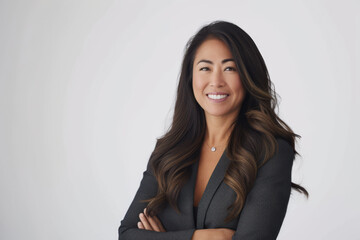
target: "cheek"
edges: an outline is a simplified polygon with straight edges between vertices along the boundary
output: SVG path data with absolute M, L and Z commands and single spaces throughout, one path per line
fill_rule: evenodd
M 232 89 L 234 89 L 238 94 L 239 92 L 239 94 L 244 92 L 244 89 L 241 81 L 238 77 L 236 80 L 235 78 L 233 82 L 232 80 Z
M 200 95 L 201 95 L 203 91 L 205 86 L 204 81 L 201 81 L 201 79 L 199 77 L 193 76 L 193 81 L 192 86 L 193 84 L 193 89 L 195 96 Z
M 242 102 L 244 100 L 245 94 L 245 90 L 241 81 L 239 80 L 241 79 L 236 79 L 235 81 L 235 78 L 233 82 L 232 80 L 231 88 L 235 94 L 236 98 L 235 102 L 236 101 L 238 101 Z

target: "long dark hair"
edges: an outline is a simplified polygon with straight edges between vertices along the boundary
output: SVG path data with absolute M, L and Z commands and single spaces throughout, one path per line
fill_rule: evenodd
M 231 161 L 226 173 L 224 180 L 235 192 L 237 196 L 230 208 L 231 210 L 225 221 L 230 221 L 238 215 L 243 207 L 247 195 L 255 181 L 258 168 L 261 167 L 259 160 L 263 157 L 262 165 L 275 154 L 277 147 L 276 137 L 280 137 L 288 141 L 297 155 L 298 153 L 295 149 L 295 137 L 301 137 L 294 133 L 288 125 L 277 116 L 274 109 L 278 106 L 276 94 L 264 61 L 257 47 L 249 35 L 236 25 L 225 21 L 215 21 L 203 27 L 188 41 L 182 64 L 172 124 L 169 129 L 162 137 L 158 139 L 155 148 L 150 157 L 150 165 L 159 186 L 157 196 L 144 201 L 148 202 L 147 211 L 150 216 L 157 214 L 161 209 L 164 203 L 168 202 L 178 213 L 177 200 L 178 194 L 190 175 L 190 168 L 199 156 L 206 129 L 206 124 L 204 112 L 194 97 L 192 86 L 192 78 L 193 66 L 196 50 L 208 38 L 217 38 L 226 44 L 233 55 L 240 78 L 245 89 L 246 95 L 238 115 L 234 123 L 227 147 L 227 154 Z M 308 193 L 304 187 L 291 182 L 291 187 L 308 197 Z

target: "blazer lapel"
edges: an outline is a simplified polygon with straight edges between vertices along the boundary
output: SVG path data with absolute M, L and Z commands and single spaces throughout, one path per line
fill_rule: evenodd
M 179 201 L 177 202 L 180 204 L 181 208 L 184 212 L 184 223 L 182 224 L 188 224 L 192 227 L 196 227 L 196 223 L 194 221 L 194 213 L 193 208 L 194 196 L 194 192 L 197 174 L 198 165 L 198 161 L 195 161 L 197 162 L 193 164 L 191 168 L 191 174 L 189 179 L 186 183 L 181 192 Z
M 230 159 L 226 155 L 226 149 L 222 155 L 213 172 L 210 178 L 198 205 L 197 221 L 196 226 L 197 229 L 203 229 L 204 227 L 206 213 L 212 199 L 217 189 L 223 180 L 227 169 L 230 162 Z M 193 185 L 191 195 L 192 199 L 191 209 L 193 205 L 193 201 L 195 186 L 196 178 L 198 167 L 199 162 L 197 161 L 194 165 L 194 170 L 191 177 L 191 181 Z

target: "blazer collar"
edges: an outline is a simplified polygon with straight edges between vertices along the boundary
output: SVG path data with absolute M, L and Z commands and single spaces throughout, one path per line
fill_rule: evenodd
M 211 176 L 200 200 L 198 206 L 197 221 L 195 224 L 197 229 L 203 229 L 204 227 L 206 213 L 211 201 L 213 196 L 223 180 L 227 169 L 230 162 L 230 160 L 227 156 L 227 152 L 225 149 Z M 191 212 L 193 217 L 193 202 L 195 186 L 199 162 L 198 159 L 194 165 L 193 164 L 191 178 L 190 180 L 191 184 Z

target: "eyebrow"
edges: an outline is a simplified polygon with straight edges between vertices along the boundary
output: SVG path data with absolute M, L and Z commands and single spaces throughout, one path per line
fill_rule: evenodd
M 198 61 L 197 65 L 201 62 L 210 63 L 208 64 L 213 64 L 213 62 L 209 60 L 203 59 L 199 61 Z M 223 64 L 230 61 L 234 61 L 235 63 L 234 59 L 230 58 L 228 59 L 221 60 L 223 61 L 221 63 Z

